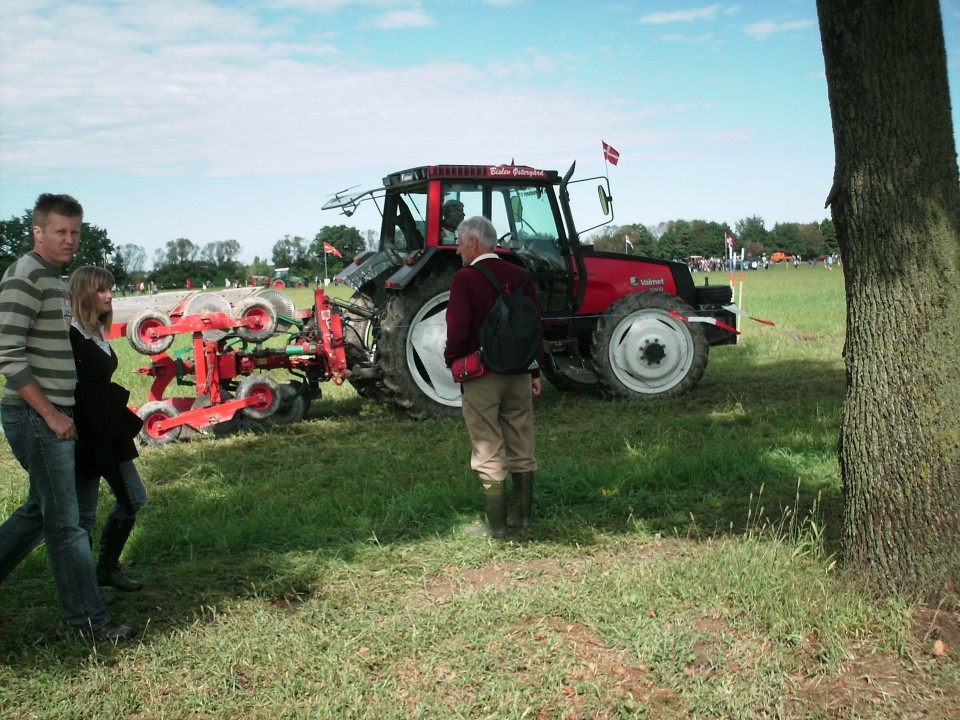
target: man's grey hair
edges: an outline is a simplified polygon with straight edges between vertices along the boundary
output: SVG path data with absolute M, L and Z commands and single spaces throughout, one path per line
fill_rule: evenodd
M 496 247 L 497 243 L 497 237 L 496 230 L 491 221 L 482 216 L 474 216 L 462 221 L 458 227 L 458 237 L 466 239 L 472 236 L 477 238 L 479 245 L 486 249 L 492 249 Z

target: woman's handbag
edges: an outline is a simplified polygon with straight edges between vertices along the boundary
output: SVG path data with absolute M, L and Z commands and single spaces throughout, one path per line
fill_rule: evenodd
M 473 379 L 481 377 L 487 374 L 487 369 L 482 363 L 480 356 L 480 351 L 478 350 L 466 356 L 454 360 L 451 366 L 454 382 L 461 383 Z

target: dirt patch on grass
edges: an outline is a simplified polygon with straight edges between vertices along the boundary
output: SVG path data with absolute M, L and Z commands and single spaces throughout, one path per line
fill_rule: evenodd
M 548 633 L 562 639 L 580 662 L 580 666 L 567 673 L 563 679 L 563 693 L 552 703 L 548 702 L 538 710 L 537 720 L 548 720 L 559 717 L 570 719 L 591 718 L 605 720 L 623 717 L 622 710 L 643 708 L 648 717 L 676 717 L 685 715 L 683 699 L 676 691 L 657 682 L 645 664 L 632 664 L 626 660 L 628 652 L 610 649 L 594 631 L 580 623 L 570 623 L 562 618 L 545 618 L 545 626 L 536 631 L 535 638 L 541 642 L 549 642 Z M 602 687 L 605 709 L 598 711 L 594 707 L 586 708 L 587 700 Z
M 467 569 L 451 566 L 443 574 L 428 581 L 425 588 L 429 597 L 438 604 L 443 604 L 459 593 L 479 590 L 493 585 L 507 590 L 530 584 L 543 583 L 560 577 L 575 578 L 587 565 L 610 564 L 618 561 L 621 555 L 615 550 L 605 550 L 576 558 L 543 558 L 521 563 L 498 563 L 480 568 Z M 631 562 L 639 562 L 655 556 L 662 559 L 681 555 L 681 546 L 693 547 L 693 543 L 685 541 L 656 541 L 646 546 L 639 552 L 631 551 Z
M 804 638 L 793 651 L 800 671 L 785 677 L 780 707 L 784 718 L 822 717 L 830 720 L 854 717 L 895 717 L 922 720 L 960 718 L 960 679 L 955 671 L 960 644 L 960 623 L 955 609 L 919 609 L 914 614 L 912 633 L 915 644 L 898 653 L 879 652 L 851 641 L 838 673 L 824 673 L 821 648 L 816 637 Z M 564 676 L 562 692 L 541 699 L 536 718 L 543 719 L 618 718 L 628 708 L 642 708 L 648 717 L 686 717 L 688 713 L 683 695 L 675 687 L 668 687 L 632 652 L 608 647 L 600 636 L 586 625 L 559 617 L 526 618 L 509 632 L 566 648 L 580 661 Z M 622 562 L 624 555 L 615 548 L 576 558 L 544 558 L 522 563 L 500 563 L 469 570 L 452 567 L 426 584 L 426 593 L 435 604 L 445 604 L 460 593 L 481 590 L 491 586 L 511 590 L 560 579 L 573 580 L 589 566 Z M 738 632 L 724 617 L 703 617 L 690 620 L 700 634 L 684 673 L 691 683 L 723 682 L 732 675 L 754 672 L 765 663 L 771 640 L 762 636 Z M 683 540 L 667 540 L 645 545 L 639 553 L 631 548 L 630 562 L 679 560 L 698 550 L 695 543 Z M 597 697 L 607 710 L 597 710 Z

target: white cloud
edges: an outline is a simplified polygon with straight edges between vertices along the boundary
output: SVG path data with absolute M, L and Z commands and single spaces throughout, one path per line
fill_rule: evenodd
M 665 24 L 679 22 L 687 22 L 699 20 L 713 20 L 717 14 L 721 9 L 721 5 L 715 4 L 709 6 L 684 10 L 666 11 L 650 13 L 645 15 L 640 18 L 639 22 L 646 24 Z
M 745 27 L 744 31 L 748 36 L 760 39 L 764 39 L 773 35 L 785 32 L 808 29 L 814 25 L 813 20 L 806 20 L 786 22 L 777 22 L 770 20 L 766 20 L 750 24 Z
M 415 8 L 389 11 L 372 19 L 372 24 L 379 29 L 392 29 L 412 27 L 426 27 L 436 25 L 436 20 L 422 10 Z

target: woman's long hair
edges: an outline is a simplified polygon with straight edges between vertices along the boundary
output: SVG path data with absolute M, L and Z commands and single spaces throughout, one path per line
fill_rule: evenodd
M 104 313 L 98 313 L 98 293 L 113 288 L 115 283 L 114 276 L 106 269 L 93 266 L 84 266 L 74 271 L 70 278 L 70 286 L 72 309 L 73 315 L 90 334 L 99 334 L 101 326 L 109 331 L 112 325 L 113 313 L 112 309 Z

